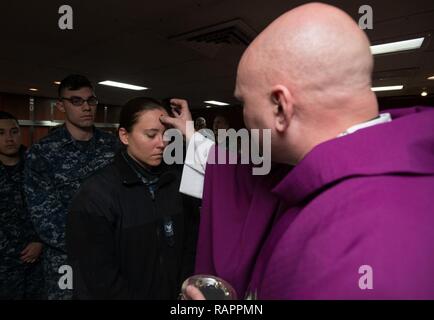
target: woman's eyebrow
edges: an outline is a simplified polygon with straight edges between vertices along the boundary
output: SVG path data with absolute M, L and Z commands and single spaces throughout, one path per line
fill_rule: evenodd
M 165 131 L 166 129 L 150 128 L 145 128 L 144 130 L 147 132 L 156 132 Z

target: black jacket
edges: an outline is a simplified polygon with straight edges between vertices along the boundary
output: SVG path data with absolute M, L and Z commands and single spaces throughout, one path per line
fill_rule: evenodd
M 198 209 L 192 205 L 192 199 L 179 193 L 181 171 L 174 167 L 164 167 L 154 188 L 149 187 L 131 164 L 130 158 L 121 152 L 116 156 L 113 164 L 98 172 L 84 183 L 70 206 L 66 234 L 68 259 L 73 271 L 74 297 L 80 299 L 175 299 L 180 291 L 182 281 L 193 272 L 198 227 L 199 213 Z

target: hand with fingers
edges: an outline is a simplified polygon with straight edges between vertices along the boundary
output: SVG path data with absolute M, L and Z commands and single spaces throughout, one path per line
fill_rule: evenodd
M 179 129 L 188 142 L 189 141 L 194 132 L 194 127 L 192 121 L 192 117 L 188 105 L 187 100 L 174 98 L 170 100 L 172 111 L 172 117 L 165 116 L 161 116 L 160 120 L 163 124 L 172 126 L 176 129 Z M 187 121 L 191 121 L 191 125 L 193 126 L 193 130 L 187 130 Z
M 20 259 L 22 262 L 29 263 L 34 263 L 39 257 L 42 251 L 42 243 L 38 242 L 31 242 L 22 250 Z

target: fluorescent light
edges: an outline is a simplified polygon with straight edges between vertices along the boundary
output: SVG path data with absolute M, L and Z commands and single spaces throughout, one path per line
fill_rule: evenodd
M 373 55 L 389 53 L 403 51 L 407 50 L 418 49 L 421 47 L 424 40 L 424 36 L 420 38 L 412 39 L 408 40 L 388 43 L 376 45 L 371 46 L 371 52 Z
M 376 87 L 372 87 L 371 90 L 375 92 L 380 91 L 388 91 L 401 90 L 403 89 L 403 85 L 396 85 L 394 86 L 388 86 Z
M 118 82 L 107 80 L 105 81 L 99 82 L 99 84 L 103 85 L 116 87 L 133 90 L 146 90 L 149 88 L 134 85 Z
M 431 76 L 426 79 L 430 80 L 434 80 L 434 76 Z
M 219 106 L 226 106 L 230 104 L 222 102 L 211 100 L 209 101 L 203 101 L 206 103 Z
M 33 92 L 40 91 L 38 89 L 34 88 L 29 88 L 30 91 L 35 91 Z
M 423 91 L 422 93 L 421 91 L 421 96 L 425 97 L 426 96 L 429 94 L 425 91 Z

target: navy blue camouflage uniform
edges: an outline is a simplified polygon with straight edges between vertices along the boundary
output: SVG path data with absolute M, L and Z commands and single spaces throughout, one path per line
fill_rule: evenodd
M 21 252 L 29 243 L 40 241 L 33 227 L 25 204 L 23 188 L 24 147 L 21 147 L 20 154 L 20 161 L 15 166 L 5 166 L 0 161 L 0 299 L 45 299 L 46 297 L 41 259 L 37 259 L 35 263 L 27 263 L 20 260 Z
M 118 139 L 113 135 L 94 128 L 93 138 L 88 141 L 78 141 L 72 138 L 66 127 L 62 126 L 32 146 L 27 155 L 25 166 L 25 191 L 30 214 L 38 235 L 45 245 L 43 259 L 48 299 L 72 299 L 72 290 L 67 287 L 59 285 L 59 280 L 64 280 L 63 274 L 59 269 L 62 265 L 67 265 L 67 260 L 65 240 L 65 229 L 67 218 L 68 207 L 83 181 L 96 171 L 111 163 L 115 154 L 119 147 Z

